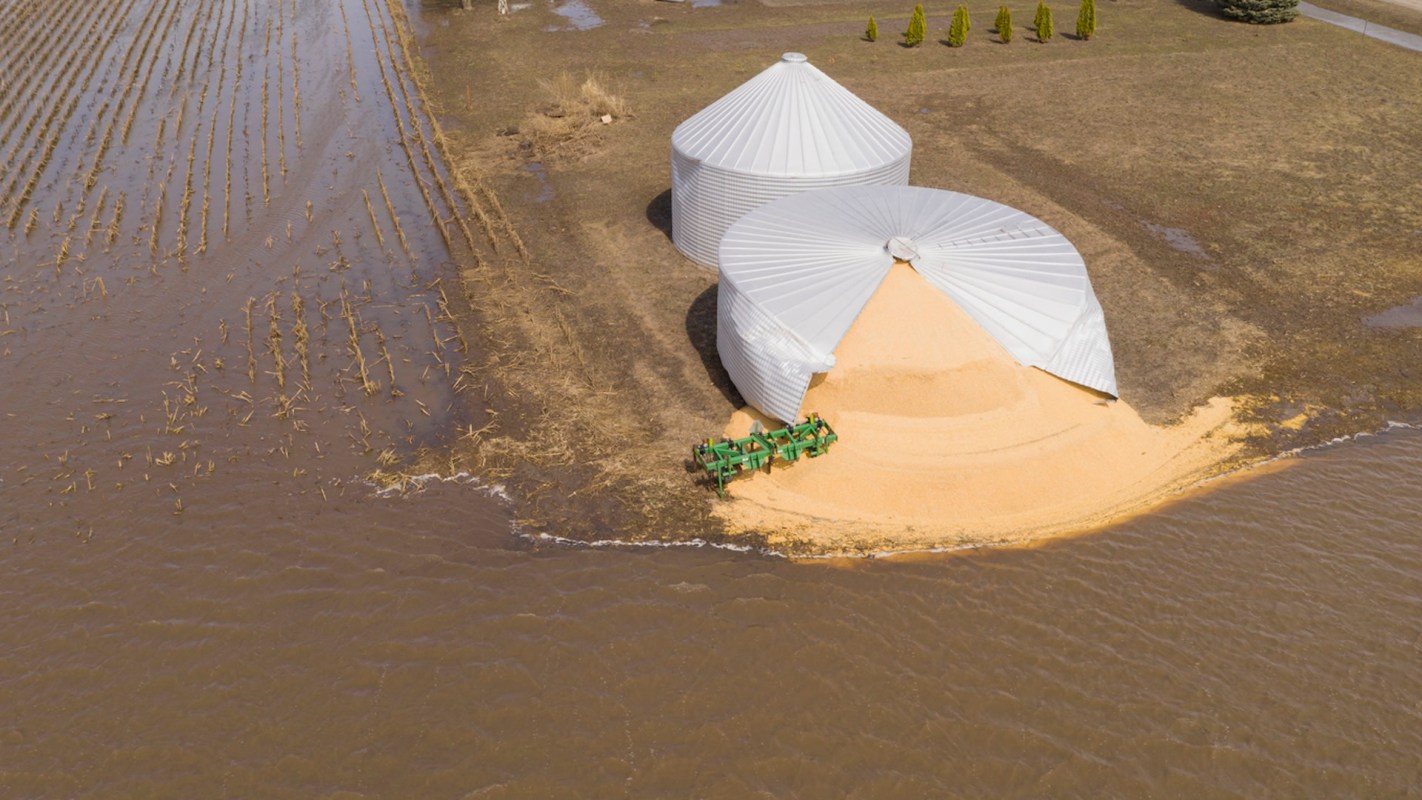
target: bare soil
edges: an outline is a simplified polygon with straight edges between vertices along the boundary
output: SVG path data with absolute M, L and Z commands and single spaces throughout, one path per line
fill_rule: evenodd
M 740 401 L 715 356 L 715 274 L 681 257 L 669 240 L 669 139 L 674 126 L 793 49 L 907 128 L 915 140 L 912 183 L 969 192 L 1025 209 L 1065 233 L 1083 253 L 1111 330 L 1121 394 L 1150 423 L 1177 421 L 1216 395 L 1233 396 L 1252 431 L 1242 462 L 1422 415 L 1422 329 L 1369 327 L 1363 319 L 1422 296 L 1422 139 L 1422 77 L 1416 54 L 1307 19 L 1272 28 L 1225 22 L 1202 0 L 1122 0 L 1098 6 L 1098 34 L 1088 42 L 1065 35 L 1041 45 L 1024 30 L 1007 46 L 988 30 L 997 4 L 969 4 L 976 25 L 963 49 L 942 46 L 947 15 L 929 16 L 930 42 L 910 50 L 893 41 L 908 19 L 903 3 L 728 4 L 708 9 L 648 0 L 587 0 L 605 24 L 579 32 L 540 2 L 500 20 L 491 1 L 465 12 L 426 0 L 428 85 L 456 161 L 499 199 L 527 253 L 492 252 L 464 274 L 471 313 L 465 331 L 503 395 L 489 398 L 496 424 L 462 444 L 481 468 L 510 481 L 527 525 L 574 536 L 670 539 L 724 535 L 709 512 L 716 498 L 689 471 L 689 443 L 720 431 Z M 596 72 L 627 105 L 628 115 L 579 128 L 564 148 L 537 144 L 520 132 L 550 106 L 543 81 Z M 878 43 L 860 38 L 871 12 L 883 33 Z M 1031 10 L 1014 8 L 1020 26 Z M 1059 31 L 1072 23 L 1059 9 Z

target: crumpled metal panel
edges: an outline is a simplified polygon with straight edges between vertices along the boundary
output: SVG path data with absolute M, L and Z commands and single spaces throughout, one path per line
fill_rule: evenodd
M 1114 396 L 1117 391 L 1113 360 L 1104 317 L 1079 253 L 1064 236 L 1037 218 L 999 203 L 962 193 L 915 187 L 860 186 L 825 189 L 779 199 L 747 214 L 726 232 L 719 251 L 718 348 L 737 387 L 748 402 L 777 419 L 794 421 L 812 373 L 827 371 L 834 350 L 895 262 L 888 249 L 906 255 L 925 280 L 955 301 L 1019 362 Z M 798 341 L 808 355 L 794 364 L 779 340 Z
M 828 371 L 834 364 L 833 354 L 817 349 L 758 308 L 752 300 L 732 287 L 724 284 L 718 291 L 718 326 L 717 349 L 723 365 L 737 387 L 752 387 L 756 400 L 751 403 L 777 419 L 795 421 L 800 404 L 815 373 Z M 722 336 L 718 332 L 732 329 L 736 330 L 736 336 Z
M 836 186 L 870 184 L 901 185 L 908 182 L 912 142 L 904 129 L 808 63 L 801 54 L 787 53 L 780 61 L 679 125 L 672 135 L 672 234 L 675 245 L 690 258 L 714 269 L 721 237 L 727 228 L 747 212 L 771 200 L 809 190 Z

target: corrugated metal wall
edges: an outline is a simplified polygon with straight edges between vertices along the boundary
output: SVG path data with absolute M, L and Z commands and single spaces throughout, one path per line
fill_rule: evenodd
M 820 190 L 782 198 L 750 212 L 727 230 L 719 251 L 718 352 L 744 399 L 771 416 L 788 421 L 795 419 L 812 374 L 830 369 L 833 352 L 894 262 L 884 246 L 899 236 L 915 255 L 910 262 L 925 280 L 957 303 L 1020 363 L 1115 396 L 1114 364 L 1104 317 L 1079 253 L 1062 234 L 1028 214 L 989 200 L 955 192 L 904 186 L 855 186 Z
M 810 190 L 855 185 L 906 185 L 909 178 L 911 153 L 905 152 L 900 160 L 870 170 L 824 178 L 805 178 L 762 176 L 727 171 L 706 165 L 672 151 L 672 212 L 673 240 L 678 249 L 694 261 L 712 268 L 717 267 L 719 246 L 727 229 L 747 213 L 771 201 Z
M 908 182 L 913 142 L 904 129 L 808 63 L 802 55 L 788 52 L 780 61 L 679 125 L 673 134 L 671 147 L 673 242 L 690 259 L 713 268 L 717 265 L 719 243 L 727 228 L 747 212 L 767 202 L 804 191 L 846 185 L 902 185 Z

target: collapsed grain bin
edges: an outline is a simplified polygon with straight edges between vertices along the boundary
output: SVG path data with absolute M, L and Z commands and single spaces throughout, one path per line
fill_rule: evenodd
M 694 261 L 715 268 L 721 236 L 741 216 L 764 203 L 806 190 L 849 185 L 902 185 L 908 182 L 912 144 L 908 132 L 810 64 L 800 53 L 785 53 L 781 60 L 679 125 L 672 135 L 672 238 L 677 248 Z
M 835 364 L 834 351 L 896 262 L 907 262 L 931 286 L 952 300 L 1017 362 L 1115 397 L 1114 365 L 1104 317 L 1078 252 L 1062 234 L 1028 214 L 986 199 L 949 191 L 903 186 L 860 186 L 818 190 L 776 200 L 747 214 L 727 230 L 719 250 L 717 350 L 733 382 L 749 403 L 774 419 L 796 420 L 813 375 L 828 372 Z

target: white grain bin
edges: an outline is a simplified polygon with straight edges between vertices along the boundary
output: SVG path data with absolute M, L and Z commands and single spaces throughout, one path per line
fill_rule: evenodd
M 726 231 L 719 253 L 717 348 L 724 366 L 745 400 L 769 416 L 784 421 L 796 420 L 812 376 L 835 366 L 834 350 L 897 260 L 908 262 L 933 287 L 946 294 L 1022 365 L 1037 367 L 1068 381 L 1116 396 L 1114 364 L 1102 309 L 1093 291 L 1082 258 L 1066 238 L 1040 220 L 1002 204 L 957 192 L 904 186 L 861 186 L 818 190 L 777 200 L 748 213 Z
M 767 202 L 803 191 L 836 186 L 876 184 L 902 185 L 908 182 L 912 144 L 907 131 L 814 67 L 800 53 L 785 53 L 781 60 L 679 125 L 672 134 L 672 237 L 676 246 L 691 259 L 714 269 L 722 234 L 743 214 Z

